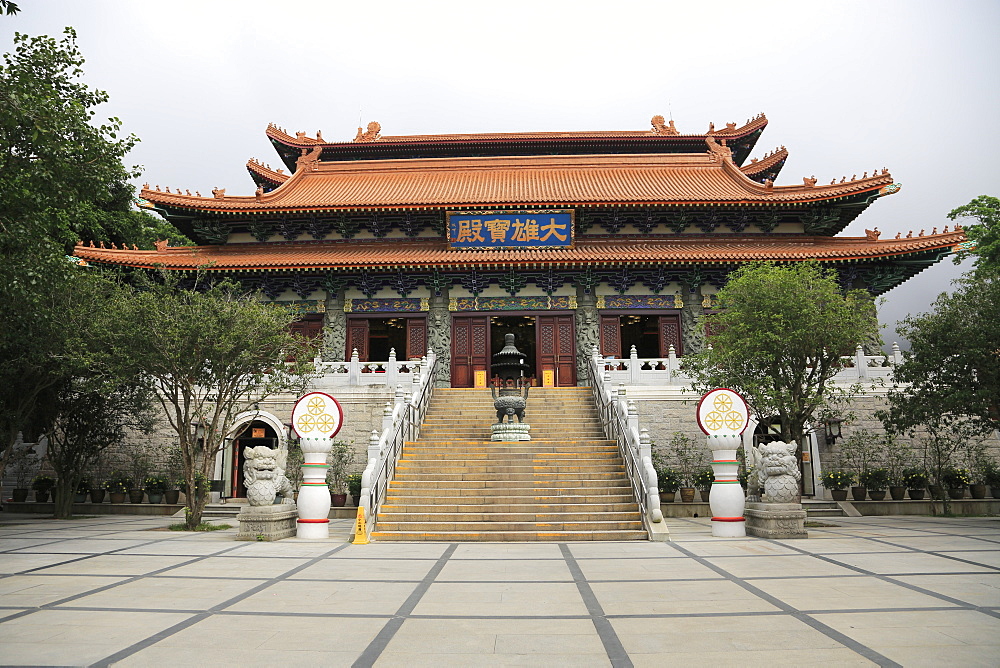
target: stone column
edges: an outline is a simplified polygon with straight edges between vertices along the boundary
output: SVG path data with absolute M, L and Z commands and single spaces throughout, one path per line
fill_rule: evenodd
M 451 378 L 450 374 L 451 356 L 451 315 L 449 309 L 449 293 L 448 288 L 442 288 L 440 296 L 432 296 L 429 301 L 428 324 L 427 322 L 429 347 L 434 351 L 437 358 L 437 371 L 435 381 L 435 387 L 450 387 Z
M 682 337 L 684 349 L 684 355 L 697 354 L 704 348 L 704 332 L 698 320 L 703 314 L 704 310 L 702 304 L 703 297 L 700 286 L 692 290 L 685 290 L 684 304 L 681 313 L 681 319 Z
M 340 362 L 345 361 L 346 338 L 347 332 L 347 316 L 344 310 L 344 289 L 340 288 L 335 295 L 328 291 L 325 307 L 323 334 L 323 347 L 322 356 L 324 361 L 331 362 Z
M 588 294 L 582 287 L 577 286 L 577 308 L 575 312 L 577 367 L 578 386 L 589 386 L 589 361 L 594 346 L 599 344 L 599 316 L 596 306 L 596 298 L 594 294 Z

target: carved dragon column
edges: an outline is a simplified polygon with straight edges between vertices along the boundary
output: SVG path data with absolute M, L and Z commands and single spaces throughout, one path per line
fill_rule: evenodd
M 435 381 L 435 387 L 450 387 L 451 381 L 451 314 L 449 310 L 449 291 L 447 287 L 442 287 L 438 295 L 430 297 L 428 316 L 428 339 L 429 345 L 434 351 L 437 357 L 437 369 Z
M 594 346 L 599 344 L 599 315 L 596 306 L 596 299 L 595 295 L 585 290 L 582 286 L 577 286 L 577 307 L 575 313 L 578 386 L 589 386 L 589 360 Z
M 347 332 L 347 316 L 344 310 L 344 288 L 340 287 L 335 291 L 327 290 L 327 297 L 325 307 L 323 334 L 323 360 L 329 362 L 340 362 L 345 361 L 346 338 Z
M 703 314 L 703 297 L 700 286 L 692 286 L 692 290 L 688 291 L 681 312 L 682 333 L 684 350 L 685 355 L 700 353 L 704 346 L 704 332 L 698 320 Z

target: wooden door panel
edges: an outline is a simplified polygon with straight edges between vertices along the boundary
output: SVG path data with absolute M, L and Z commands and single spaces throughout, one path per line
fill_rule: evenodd
M 488 370 L 489 361 L 488 338 L 488 318 L 484 316 L 452 317 L 452 358 L 451 362 L 452 376 L 452 387 L 473 387 L 475 378 L 473 373 L 477 370 Z
M 407 341 L 406 360 L 419 359 L 427 352 L 427 332 L 426 319 L 422 318 L 409 318 L 407 321 Z
M 677 356 L 683 356 L 680 317 L 676 315 L 659 316 L 659 330 L 660 356 L 665 357 L 669 354 L 669 346 L 673 345 Z
M 576 384 L 575 328 L 572 315 L 546 315 L 540 316 L 536 319 L 537 337 L 538 365 L 541 370 L 552 369 L 555 373 L 555 385 L 560 386 L 572 386 Z
M 368 361 L 369 353 L 369 328 L 367 319 L 348 319 L 348 325 L 347 342 L 346 359 L 350 360 L 354 349 L 358 351 L 360 361 L 364 362 Z
M 608 316 L 602 315 L 600 319 L 600 349 L 601 355 L 605 357 L 610 356 L 618 358 L 621 354 L 620 319 L 618 315 Z

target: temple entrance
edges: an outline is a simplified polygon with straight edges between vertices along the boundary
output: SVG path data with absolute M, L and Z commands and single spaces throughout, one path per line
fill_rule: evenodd
M 358 350 L 359 360 L 363 362 L 387 362 L 391 349 L 395 350 L 397 360 L 420 359 L 427 351 L 426 319 L 422 316 L 417 317 L 400 315 L 392 317 L 348 317 L 347 347 L 345 360 L 350 358 L 354 350 Z
M 667 357 L 672 345 L 677 356 L 683 356 L 681 330 L 679 313 L 628 313 L 616 314 L 612 313 L 601 313 L 600 338 L 601 355 L 619 358 L 628 358 L 634 344 L 639 358 L 650 358 Z
M 504 334 L 515 333 L 515 346 L 523 352 L 536 384 L 542 385 L 546 372 L 550 373 L 554 386 L 576 386 L 576 354 L 574 318 L 572 314 L 504 314 L 456 315 L 452 317 L 451 383 L 453 387 L 474 387 L 476 383 L 476 371 L 481 372 L 484 383 L 488 377 L 491 357 L 502 349 Z
M 250 447 L 265 446 L 273 449 L 279 446 L 278 437 L 272 426 L 263 421 L 256 420 L 247 424 L 244 429 L 232 442 L 232 455 L 229 491 L 231 497 L 246 498 L 246 488 L 244 483 L 243 468 L 245 459 L 244 452 L 245 448 Z

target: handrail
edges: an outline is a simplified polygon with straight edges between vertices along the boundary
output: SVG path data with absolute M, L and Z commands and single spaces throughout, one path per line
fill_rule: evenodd
M 592 381 L 591 386 L 605 433 L 608 439 L 616 441 L 625 466 L 625 470 L 641 512 L 644 526 L 652 539 L 654 534 L 664 535 L 662 511 L 660 505 L 657 476 L 652 463 L 651 443 L 647 431 L 638 429 L 638 412 L 632 401 L 626 403 L 616 388 L 612 387 L 604 366 L 604 360 L 595 346 L 589 361 L 589 368 Z
M 383 419 L 383 429 L 381 435 L 374 429 L 369 442 L 367 465 L 362 475 L 361 506 L 364 510 L 366 538 L 369 538 L 376 524 L 378 511 L 385 499 L 389 485 L 394 477 L 397 463 L 405 442 L 416 440 L 430 399 L 433 393 L 437 359 L 433 350 L 429 349 L 418 370 L 413 373 L 412 390 L 409 396 L 405 396 L 403 386 L 397 385 L 393 404 L 387 403 Z

